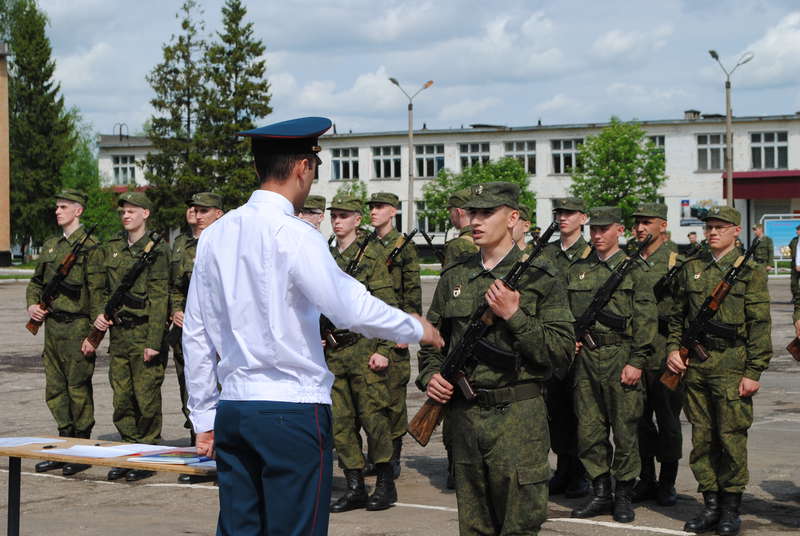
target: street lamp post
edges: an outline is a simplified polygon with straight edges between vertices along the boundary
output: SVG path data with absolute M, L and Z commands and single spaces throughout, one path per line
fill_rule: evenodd
M 729 72 L 725 67 L 720 60 L 718 53 L 714 50 L 709 50 L 710 55 L 720 66 L 726 76 L 725 87 L 726 109 L 726 132 L 725 161 L 726 177 L 727 205 L 733 207 L 734 203 L 733 192 L 733 160 L 732 137 L 732 118 L 731 95 L 731 85 L 730 78 L 734 71 L 740 66 L 752 60 L 755 55 L 751 52 L 745 52 L 739 59 L 734 67 Z
M 9 106 L 7 58 L 10 53 L 7 43 L 0 41 L 0 266 L 7 266 L 11 264 L 10 190 L 9 143 Z
M 406 213 L 406 232 L 410 233 L 413 227 L 414 195 L 414 185 L 413 181 L 414 177 L 413 167 L 414 161 L 413 134 L 413 99 L 422 91 L 433 85 L 433 80 L 426 81 L 413 95 L 409 95 L 400 84 L 397 79 L 390 77 L 389 81 L 398 87 L 408 99 L 408 197 Z

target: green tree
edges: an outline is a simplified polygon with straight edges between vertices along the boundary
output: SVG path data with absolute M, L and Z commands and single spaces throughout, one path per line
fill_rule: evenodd
M 40 243 L 52 232 L 55 225 L 53 197 L 61 187 L 61 172 L 74 146 L 74 132 L 71 115 L 66 111 L 59 84 L 52 79 L 55 68 L 50 42 L 45 32 L 47 19 L 34 0 L 14 0 L 4 18 L 9 29 L 9 40 L 14 56 L 10 66 L 9 91 L 11 182 L 11 227 L 13 239 L 25 248 L 32 243 Z
M 150 101 L 155 111 L 147 126 L 146 134 L 153 144 L 154 151 L 149 154 L 144 163 L 145 178 L 154 187 L 147 193 L 152 197 L 155 207 L 153 221 L 156 227 L 162 229 L 179 227 L 185 223 L 185 202 L 192 194 L 210 189 L 210 180 L 199 172 L 203 159 L 198 150 L 196 136 L 199 101 L 203 82 L 201 61 L 206 47 L 205 42 L 200 35 L 204 28 L 203 22 L 197 20 L 197 3 L 193 0 L 185 0 L 176 16 L 180 20 L 181 32 L 162 47 L 163 61 L 156 66 L 146 78 L 156 95 Z
M 535 221 L 535 195 L 529 188 L 530 178 L 521 163 L 513 158 L 504 158 L 496 162 L 474 165 L 466 169 L 461 174 L 456 174 L 447 169 L 442 169 L 434 179 L 423 186 L 423 196 L 425 203 L 425 208 L 423 212 L 433 226 L 446 228 L 449 224 L 449 216 L 447 208 L 448 198 L 456 191 L 480 183 L 499 181 L 511 182 L 519 185 L 521 190 L 521 203 L 529 208 L 530 215 Z
M 349 180 L 343 183 L 338 187 L 335 195 L 344 194 L 351 195 L 361 200 L 362 202 L 362 220 L 363 224 L 369 223 L 369 208 L 367 203 L 369 196 L 367 184 L 359 179 L 357 180 Z
M 263 58 L 265 47 L 254 35 L 253 22 L 244 22 L 247 11 L 240 0 L 227 0 L 222 8 L 223 22 L 223 31 L 217 33 L 216 40 L 209 45 L 205 53 L 202 70 L 203 82 L 199 101 L 197 138 L 202 156 L 202 176 L 210 178 L 212 188 L 222 196 L 225 208 L 233 208 L 246 202 L 252 190 L 258 188 L 259 182 L 253 169 L 249 139 L 237 137 L 237 132 L 254 128 L 254 122 L 271 114 L 269 85 L 265 77 L 266 63 Z
M 666 182 L 664 153 L 646 138 L 646 133 L 637 122 L 623 122 L 612 116 L 610 124 L 597 135 L 588 137 L 581 148 L 577 167 L 572 170 L 571 194 L 585 200 L 587 207 L 602 206 L 620 206 L 627 228 L 632 222 L 632 215 L 638 205 L 643 202 L 657 202 L 659 198 L 658 189 Z

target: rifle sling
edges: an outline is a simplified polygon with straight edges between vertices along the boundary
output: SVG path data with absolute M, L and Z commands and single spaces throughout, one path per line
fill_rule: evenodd
M 72 284 L 68 283 L 64 280 L 62 280 L 59 285 L 59 293 L 64 296 L 74 301 L 78 301 L 81 297 L 82 285 L 78 284 Z
M 476 344 L 476 349 L 473 355 L 477 361 L 491 368 L 508 372 L 517 370 L 520 362 L 520 354 L 504 350 L 492 344 L 485 338 L 480 338 Z
M 124 293 L 122 304 L 132 309 L 144 309 L 147 303 L 145 298 L 139 298 L 129 293 Z
M 622 332 L 626 331 L 628 324 L 628 318 L 616 314 L 602 308 L 596 315 L 596 321 L 604 325 L 617 332 Z

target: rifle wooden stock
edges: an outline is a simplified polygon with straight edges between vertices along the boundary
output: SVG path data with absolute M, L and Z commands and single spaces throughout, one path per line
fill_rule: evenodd
M 89 334 L 86 339 L 96 350 L 102 341 L 107 331 L 102 331 L 93 326 Z
M 37 321 L 33 319 L 29 319 L 25 326 L 28 331 L 33 335 L 37 335 L 39 328 L 43 325 L 43 321 Z M 46 308 L 46 306 L 40 302 L 39 304 L 41 308 Z
M 444 405 L 441 404 L 428 398 L 420 409 L 410 422 L 408 426 L 408 433 L 423 447 L 427 445 L 435 429 L 441 421 L 443 416 Z
M 795 360 L 800 362 L 800 338 L 795 337 L 789 344 L 786 348 Z
M 660 378 L 661 383 L 674 392 L 678 387 L 684 374 L 677 374 L 673 372 L 668 368 L 667 368 Z M 678 352 L 685 367 L 688 363 L 689 349 L 681 347 Z

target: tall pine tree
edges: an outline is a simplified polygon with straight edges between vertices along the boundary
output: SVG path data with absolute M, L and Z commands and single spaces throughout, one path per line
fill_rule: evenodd
M 181 31 L 177 36 L 173 35 L 169 44 L 162 46 L 163 61 L 152 70 L 146 79 L 156 93 L 151 102 L 155 112 L 146 126 L 146 133 L 155 148 L 147 157 L 145 164 L 145 177 L 153 187 L 148 193 L 156 206 L 151 220 L 161 229 L 185 226 L 185 203 L 194 193 L 210 189 L 210 181 L 199 172 L 203 159 L 198 152 L 196 137 L 198 122 L 198 103 L 203 82 L 201 63 L 206 45 L 200 34 L 204 29 L 203 22 L 197 20 L 197 3 L 193 0 L 185 0 L 176 17 L 180 19 Z
M 34 0 L 16 0 L 11 3 L 7 15 L 9 39 L 13 55 L 10 67 L 9 88 L 11 188 L 11 228 L 14 241 L 24 247 L 42 242 L 53 231 L 55 224 L 53 196 L 61 189 L 61 172 L 73 148 L 75 141 L 71 116 L 65 109 L 63 97 L 60 93 L 60 85 L 52 79 L 56 64 L 51 57 L 52 49 L 45 32 L 47 19 Z
M 226 209 L 234 208 L 245 202 L 253 189 L 257 188 L 258 182 L 253 169 L 248 140 L 236 136 L 238 131 L 254 128 L 254 122 L 271 113 L 269 84 L 265 77 L 266 63 L 263 58 L 265 47 L 260 39 L 255 38 L 252 22 L 245 22 L 246 9 L 240 0 L 226 0 L 222 10 L 224 28 L 206 50 L 203 67 L 204 81 L 197 138 L 203 154 L 202 174 L 210 178 L 214 190 L 221 194 Z

